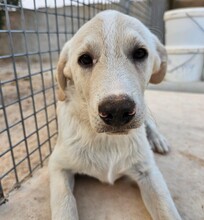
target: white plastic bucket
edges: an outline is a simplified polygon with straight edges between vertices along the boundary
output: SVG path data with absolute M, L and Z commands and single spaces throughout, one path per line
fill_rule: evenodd
M 204 7 L 199 7 L 201 8 L 192 8 L 182 9 L 172 10 L 165 12 L 164 16 L 165 24 L 165 35 L 166 45 L 171 46 L 177 46 L 183 45 L 190 46 L 194 45 L 199 46 L 204 45 Z
M 181 82 L 188 81 L 199 81 L 202 79 L 202 75 L 204 67 L 204 46 L 202 47 L 190 47 L 186 48 L 176 47 L 166 47 L 168 55 L 168 60 L 167 73 L 165 77 L 167 81 Z

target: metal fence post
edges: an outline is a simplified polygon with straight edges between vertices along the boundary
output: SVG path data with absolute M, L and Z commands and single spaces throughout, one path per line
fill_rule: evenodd
M 120 0 L 120 5 L 121 5 L 123 9 L 122 12 L 128 14 L 129 14 L 130 9 L 129 5 L 130 7 L 130 0 Z
M 1 182 L 1 179 L 0 182 L 0 205 L 1 205 L 6 202 L 6 200 L 4 196 L 3 190 Z
M 164 43 L 165 39 L 164 38 L 164 22 L 163 17 L 164 13 L 169 7 L 169 1 L 167 0 L 155 0 L 153 1 L 152 2 L 152 6 L 151 4 L 152 9 L 151 18 L 151 26 L 150 28 L 154 34 L 155 33 L 158 36 L 163 43 Z

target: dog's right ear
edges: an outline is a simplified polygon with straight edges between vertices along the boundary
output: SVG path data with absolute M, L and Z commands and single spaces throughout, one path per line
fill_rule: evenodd
M 66 65 L 68 61 L 68 53 L 70 45 L 70 41 L 68 41 L 64 46 L 60 54 L 59 59 L 57 66 L 56 78 L 58 85 L 58 97 L 59 101 L 64 101 L 66 97 L 65 95 L 65 91 L 67 84 L 67 78 L 68 80 L 70 73 L 69 75 L 68 71 L 71 71 L 66 68 Z
M 150 83 L 157 84 L 161 82 L 164 78 L 166 73 L 167 67 L 167 53 L 165 48 L 160 42 L 157 37 L 154 37 L 155 42 L 156 46 L 156 50 L 158 55 L 157 55 L 154 66 L 153 74 L 152 74 L 150 79 Z

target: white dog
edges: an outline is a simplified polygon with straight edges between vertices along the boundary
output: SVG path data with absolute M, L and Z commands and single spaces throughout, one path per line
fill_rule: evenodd
M 149 82 L 154 83 L 160 83 L 165 75 L 167 58 L 165 49 L 158 40 L 141 22 L 134 18 L 115 11 L 105 11 L 100 13 L 82 27 L 69 42 L 65 44 L 60 56 L 57 71 L 57 78 L 59 89 L 59 99 L 57 111 L 59 132 L 56 146 L 49 162 L 52 220 L 79 220 L 75 199 L 72 193 L 74 182 L 74 173 L 85 174 L 98 178 L 100 181 L 112 184 L 123 175 L 128 176 L 137 183 L 141 191 L 143 200 L 150 214 L 154 220 L 181 220 L 162 176 L 155 163 L 150 145 L 159 152 L 168 152 L 168 146 L 165 140 L 156 127 L 148 118 L 144 98 L 144 92 Z

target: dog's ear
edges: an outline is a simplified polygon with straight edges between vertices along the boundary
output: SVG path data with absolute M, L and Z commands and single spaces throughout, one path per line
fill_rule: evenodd
M 60 54 L 57 66 L 56 78 L 58 85 L 58 97 L 59 101 L 64 101 L 66 97 L 65 95 L 65 91 L 67 84 L 67 80 L 69 73 L 66 72 L 70 70 L 67 70 L 66 65 L 68 61 L 68 54 L 70 43 L 70 41 L 64 45 L 64 46 Z
M 159 41 L 155 36 L 156 49 L 158 54 L 158 55 L 155 60 L 154 66 L 153 68 L 153 72 L 150 79 L 150 83 L 157 84 L 161 82 L 163 80 L 166 73 L 167 67 L 167 53 L 165 48 Z

